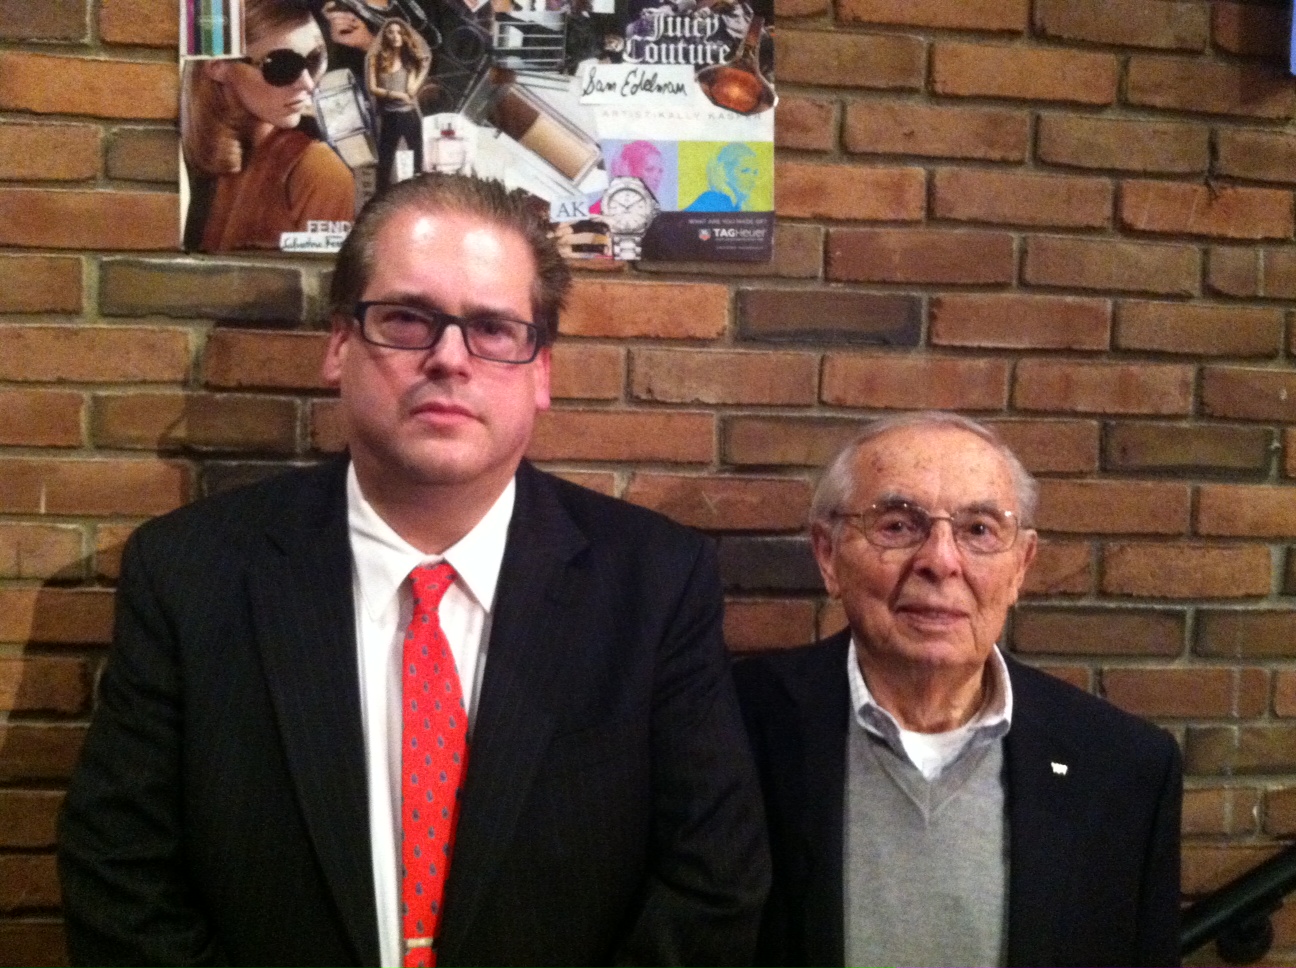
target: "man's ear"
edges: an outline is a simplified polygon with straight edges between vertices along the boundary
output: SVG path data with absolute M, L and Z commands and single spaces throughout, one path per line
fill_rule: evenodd
M 340 314 L 334 314 L 331 319 L 331 330 L 324 358 L 321 364 L 321 376 L 328 385 L 334 387 L 339 386 L 346 355 L 350 348 L 353 328 L 349 320 Z
M 836 574 L 835 545 L 831 526 L 819 521 L 812 525 L 811 532 L 812 549 L 828 594 L 834 598 L 840 598 L 840 588 Z

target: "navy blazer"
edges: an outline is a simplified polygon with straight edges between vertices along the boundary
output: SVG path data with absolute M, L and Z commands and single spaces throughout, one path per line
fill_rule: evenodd
M 113 651 L 101 683 L 100 700 L 61 818 L 60 859 L 71 958 L 86 964 L 378 964 L 378 951 L 343 459 L 196 503 L 140 527 L 125 548 Z M 712 543 L 654 513 L 576 487 L 522 464 L 502 568 L 445 906 L 439 964 L 737 963 L 749 959 L 768 882 L 768 860 L 758 791 L 721 642 L 721 595 Z
M 1051 676 L 1007 658 L 1014 702 L 1012 725 L 1004 740 L 1004 775 L 1009 828 L 1008 928 L 1008 965 L 1170 965 L 1179 963 L 1179 834 L 1182 782 L 1179 749 L 1167 733 Z M 764 789 L 775 875 L 761 930 L 756 963 L 774 965 L 841 965 L 844 959 L 843 824 L 847 731 L 851 713 L 846 668 L 849 630 L 810 646 L 744 659 L 734 666 L 739 697 Z

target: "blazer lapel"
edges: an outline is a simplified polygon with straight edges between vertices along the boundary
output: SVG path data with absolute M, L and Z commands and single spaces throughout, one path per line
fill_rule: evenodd
M 555 724 L 554 696 L 561 696 L 562 614 L 573 600 L 580 580 L 569 575 L 570 562 L 588 543 L 559 503 L 548 480 L 526 462 L 519 467 L 517 498 L 500 575 L 487 659 L 469 756 L 468 772 L 446 895 L 446 908 L 439 961 L 450 965 L 463 960 L 462 950 L 483 895 L 500 866 Z
M 293 783 L 318 859 L 359 959 L 366 964 L 378 964 L 378 942 L 369 831 L 367 783 L 357 665 L 351 560 L 345 498 L 345 460 L 306 478 L 302 503 L 268 531 L 265 553 L 252 564 L 248 591 L 256 632 Z
M 1067 956 L 1063 919 L 1069 907 L 1071 866 L 1066 860 L 1072 853 L 1075 834 L 1069 802 L 1074 798 L 1067 771 L 1071 758 L 1065 736 L 1051 728 L 1050 712 L 1041 706 L 1029 681 L 1016 673 L 1014 660 L 1008 659 L 1014 702 L 1013 722 L 1004 744 L 1004 769 L 1009 822 L 1008 965 L 1056 964 Z

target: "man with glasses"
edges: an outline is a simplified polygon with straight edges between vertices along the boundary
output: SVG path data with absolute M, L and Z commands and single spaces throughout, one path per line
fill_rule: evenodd
M 115 646 L 61 826 L 60 859 L 72 959 L 95 964 L 716 964 L 748 961 L 769 876 L 758 790 L 721 643 L 721 598 L 714 553 L 705 539 L 659 516 L 540 473 L 523 459 L 538 411 L 549 406 L 551 346 L 571 278 L 530 201 L 493 183 L 429 174 L 399 184 L 366 207 L 341 251 L 331 285 L 332 330 L 322 372 L 338 388 L 350 455 L 200 502 L 139 528 L 124 551 Z
M 774 868 L 773 886 L 762 924 L 757 963 L 787 965 L 1161 965 L 1178 963 L 1180 755 L 1168 734 L 1001 652 L 997 644 L 1036 552 L 1036 485 L 1014 455 L 985 427 L 955 414 L 927 413 L 878 420 L 829 464 L 810 511 L 813 547 L 828 593 L 841 602 L 849 627 L 821 643 L 740 662 L 735 675 L 764 790 Z

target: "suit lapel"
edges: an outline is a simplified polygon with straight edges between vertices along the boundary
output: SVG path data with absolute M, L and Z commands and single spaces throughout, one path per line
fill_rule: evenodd
M 255 629 L 293 783 L 315 851 L 358 958 L 365 964 L 378 964 L 378 944 L 369 831 L 367 781 L 358 679 L 351 563 L 345 497 L 345 462 L 340 460 L 306 478 L 302 501 L 268 531 L 265 553 L 251 564 L 248 591 Z
M 1018 673 L 1016 661 L 1008 659 L 1014 702 L 1013 722 L 1004 742 L 1004 766 L 1009 820 L 1008 965 L 1054 964 L 1068 956 L 1062 918 L 1071 905 L 1070 858 L 1075 840 L 1072 807 L 1074 796 L 1067 770 L 1072 758 L 1065 734 L 1051 728 L 1052 716 L 1041 704 L 1029 677 Z
M 563 611 L 572 601 L 579 581 L 568 574 L 571 561 L 586 545 L 585 538 L 559 503 L 549 480 L 525 462 L 519 469 L 517 498 L 499 579 L 487 659 L 469 756 L 468 773 L 446 895 L 446 909 L 439 962 L 450 964 L 463 960 L 462 950 L 483 895 L 499 869 L 555 724 L 554 697 L 561 697 Z
M 849 693 L 845 673 L 846 649 L 850 634 L 844 632 L 833 638 L 834 647 L 819 652 L 804 674 L 795 680 L 795 700 L 802 725 L 805 766 L 800 832 L 807 861 L 804 921 L 807 964 L 842 965 L 844 958 L 844 908 L 843 879 L 845 758 L 849 710 Z

